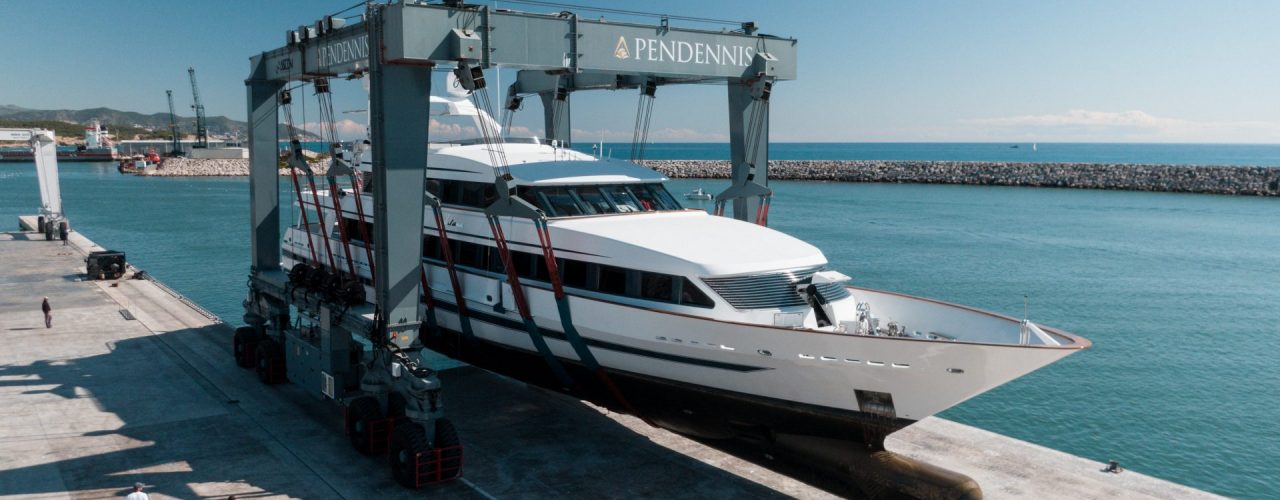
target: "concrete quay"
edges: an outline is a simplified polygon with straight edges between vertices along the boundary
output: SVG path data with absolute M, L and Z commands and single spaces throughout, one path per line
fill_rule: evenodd
M 98 247 L 74 230 L 68 247 L 33 232 L 0 232 L 0 262 L 21 264 L 0 267 L 0 498 L 93 498 L 122 496 L 135 481 L 145 482 L 153 499 L 239 496 L 243 498 L 499 498 L 520 497 L 829 498 L 831 493 L 769 469 L 766 458 L 751 462 L 627 417 L 464 365 L 442 371 L 448 410 L 462 435 L 467 461 L 462 480 L 417 492 L 401 489 L 390 477 L 382 457 L 366 457 L 354 451 L 343 436 L 339 407 L 293 385 L 264 386 L 251 371 L 236 368 L 230 352 L 231 328 L 153 280 L 83 281 L 84 255 Z M 1102 464 L 933 417 L 891 436 L 887 445 L 896 452 L 976 478 L 989 498 L 1211 498 L 1210 494 L 1133 472 L 1101 473 Z M 45 329 L 39 307 L 41 296 L 50 297 L 54 327 Z
M 769 162 L 768 177 L 773 180 L 984 185 L 1119 190 L 1262 196 L 1280 196 L 1280 168 L 1261 167 L 1119 164 L 922 161 L 821 160 L 774 160 Z M 677 160 L 643 161 L 643 163 L 673 178 L 700 178 L 729 179 L 730 166 L 728 161 Z

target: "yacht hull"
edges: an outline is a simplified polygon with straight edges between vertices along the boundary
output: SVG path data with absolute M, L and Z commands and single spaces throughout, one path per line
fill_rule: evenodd
M 606 368 L 608 379 L 618 390 L 616 395 L 606 387 L 599 377 L 575 360 L 559 359 L 573 380 L 575 387 L 565 387 L 556 379 L 545 360 L 536 353 L 479 338 L 467 339 L 456 331 L 442 328 L 433 333 L 424 332 L 423 339 L 428 348 L 458 360 L 544 388 L 582 398 L 619 413 L 632 413 L 654 425 L 683 434 L 704 439 L 733 439 L 772 445 L 779 434 L 800 435 L 836 440 L 853 447 L 881 448 L 884 436 L 914 422 L 907 419 L 886 417 L 868 413 L 830 408 L 701 386 L 642 374 Z

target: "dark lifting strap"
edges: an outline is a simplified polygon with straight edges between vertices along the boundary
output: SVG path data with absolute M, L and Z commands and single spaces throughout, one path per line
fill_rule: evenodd
M 512 296 L 527 331 L 538 352 L 542 355 L 553 372 L 563 385 L 571 388 L 574 384 L 563 366 L 551 351 L 534 320 L 520 284 L 518 273 L 514 266 L 498 217 L 493 215 L 487 215 L 491 230 L 512 290 Z
M 468 310 L 463 295 L 443 219 L 442 210 L 438 199 L 429 195 L 427 200 L 431 203 L 438 233 L 438 239 L 446 264 L 458 311 L 463 336 L 468 339 L 475 338 L 470 322 Z M 427 289 L 423 293 L 430 293 Z
M 607 372 L 597 361 L 574 326 L 568 296 L 564 291 L 550 236 L 549 228 L 545 219 L 535 219 L 534 223 L 545 262 L 552 285 L 559 315 L 566 337 L 585 366 L 592 371 L 600 382 L 623 407 L 629 413 L 640 418 L 652 427 L 656 425 L 636 410 L 625 397 L 609 376 Z

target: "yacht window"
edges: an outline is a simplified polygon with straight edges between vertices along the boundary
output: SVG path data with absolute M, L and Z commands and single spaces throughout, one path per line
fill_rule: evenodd
M 537 207 L 541 208 L 546 212 L 546 207 L 542 206 L 534 191 L 531 189 L 520 187 L 518 196 L 530 204 Z
M 569 216 L 584 215 L 583 207 L 579 206 L 577 201 L 570 193 L 569 189 L 564 187 L 553 187 L 542 189 L 540 194 L 545 197 L 550 208 L 552 216 Z
M 673 277 L 669 275 L 656 273 L 641 272 L 641 280 L 640 295 L 643 298 L 668 302 L 672 301 L 672 295 Z
M 467 242 L 453 241 L 454 247 L 457 254 L 455 258 L 458 265 L 482 269 L 487 265 L 486 250 L 488 247 Z
M 532 266 L 535 273 L 534 279 L 545 282 L 550 282 L 550 277 L 546 263 L 546 259 L 544 255 L 538 254 L 528 254 L 530 259 L 532 259 Z
M 492 183 L 434 179 L 429 179 L 427 185 L 428 191 L 438 196 L 443 203 L 479 208 L 485 208 L 497 198 L 496 189 Z
M 515 269 L 518 276 L 524 278 L 534 278 L 534 265 L 532 255 L 524 252 L 511 251 L 510 256 L 512 264 Z
M 425 235 L 423 241 L 423 253 L 425 257 L 438 260 L 442 258 L 439 240 L 439 238 L 435 236 Z
M 361 229 L 361 224 L 358 220 L 350 218 L 344 218 L 345 230 L 347 235 L 351 240 L 363 242 L 365 233 Z M 372 237 L 372 229 L 368 223 L 363 224 L 363 225 L 369 236 Z
M 643 211 L 650 211 L 667 209 L 657 197 L 649 190 L 648 186 L 642 185 L 631 186 L 630 191 L 639 202 Z
M 625 295 L 627 290 L 627 270 L 625 269 L 613 266 L 601 265 L 599 268 L 599 285 L 598 289 L 600 292 L 618 295 Z
M 646 184 L 636 187 L 649 190 L 660 203 L 662 210 L 679 210 L 683 208 L 670 194 L 661 184 Z
M 619 212 L 623 213 L 641 211 L 641 205 L 624 185 L 616 185 L 612 186 L 604 186 L 604 193 L 610 198 L 617 207 Z
M 489 250 L 488 271 L 500 274 L 505 274 L 506 271 L 501 259 L 501 253 L 495 248 L 490 248 Z
M 680 304 L 702 307 L 714 307 L 714 302 L 693 283 L 687 278 L 681 278 L 682 280 Z
M 560 266 L 562 270 L 564 285 L 584 289 L 588 289 L 588 264 L 584 262 L 574 260 L 564 259 Z
M 477 207 L 485 207 L 492 203 L 496 198 L 496 190 L 493 184 L 474 182 L 459 182 L 462 187 L 461 200 L 462 205 Z
M 588 210 L 588 213 L 597 214 L 616 213 L 617 209 L 607 200 L 598 187 L 590 186 L 584 186 L 573 189 Z

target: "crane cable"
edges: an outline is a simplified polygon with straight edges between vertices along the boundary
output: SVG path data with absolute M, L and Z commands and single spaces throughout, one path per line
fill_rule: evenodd
M 350 246 L 350 238 L 347 232 L 344 214 L 340 201 L 339 190 L 336 178 L 332 171 L 338 160 L 339 148 L 331 94 L 328 79 L 320 78 L 314 82 L 315 92 L 317 97 L 320 114 L 321 128 L 321 139 L 330 145 L 330 167 L 326 174 L 326 182 L 332 203 L 339 234 L 342 243 L 345 260 L 347 264 L 350 279 L 359 283 L 359 276 L 356 270 Z
M 304 231 L 307 236 L 308 248 L 310 255 L 310 262 L 319 267 L 319 261 L 310 229 L 305 202 L 303 201 L 301 188 L 297 176 L 297 171 L 293 161 L 287 161 L 302 220 Z M 295 161 L 300 153 L 299 148 L 294 146 L 298 141 L 291 108 L 291 91 L 287 89 L 282 91 L 277 95 L 279 106 L 283 108 L 291 141 L 290 159 Z
M 748 161 L 754 162 L 758 154 L 761 140 L 767 126 L 767 120 L 772 82 L 764 79 L 749 83 L 752 87 L 753 107 L 747 127 L 747 157 Z M 767 226 L 767 219 L 772 196 L 770 192 L 760 196 L 760 205 L 757 211 L 755 223 L 761 226 Z M 760 85 L 760 91 L 755 89 L 756 85 Z M 767 170 L 767 163 L 762 167 Z
M 643 160 L 646 146 L 648 141 L 652 111 L 656 93 L 657 82 L 650 78 L 641 86 L 634 126 L 630 160 L 636 162 Z

